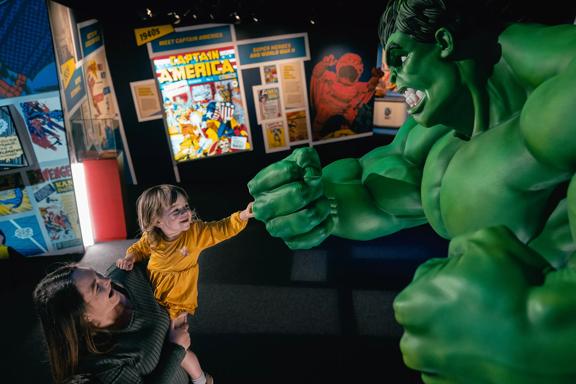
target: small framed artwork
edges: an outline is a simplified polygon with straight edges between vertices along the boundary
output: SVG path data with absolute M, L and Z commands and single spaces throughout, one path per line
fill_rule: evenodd
M 276 84 L 272 85 L 253 86 L 254 97 L 254 101 L 256 108 L 257 121 L 260 125 L 265 121 L 278 119 L 282 117 L 283 113 L 281 101 L 280 89 L 279 85 Z
M 285 119 L 277 119 L 263 122 L 262 127 L 266 153 L 275 152 L 284 150 L 288 150 L 290 148 L 289 144 L 288 129 Z

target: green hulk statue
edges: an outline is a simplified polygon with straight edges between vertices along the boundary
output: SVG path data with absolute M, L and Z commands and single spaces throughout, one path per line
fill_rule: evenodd
M 359 159 L 341 159 L 321 169 L 319 158 L 313 148 L 297 149 L 289 157 L 262 170 L 248 185 L 255 199 L 254 212 L 273 236 L 281 237 L 291 249 L 314 247 L 331 235 L 358 240 L 369 240 L 425 223 L 450 242 L 448 257 L 429 260 L 418 268 L 412 281 L 393 302 L 396 319 L 406 329 L 400 343 L 404 360 L 408 367 L 419 371 L 426 384 L 576 384 L 576 101 L 576 25 L 514 24 L 499 28 L 486 13 L 469 9 L 471 1 L 443 0 L 400 0 L 390 3 L 381 20 L 380 31 L 392 80 L 406 97 L 410 116 L 390 145 L 375 149 Z

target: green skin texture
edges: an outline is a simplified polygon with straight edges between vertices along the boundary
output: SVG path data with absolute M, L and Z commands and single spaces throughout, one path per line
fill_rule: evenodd
M 410 116 L 391 144 L 375 149 L 359 159 L 342 159 L 322 168 L 317 153 L 311 148 L 297 149 L 285 159 L 260 171 L 247 185 L 255 200 L 253 208 L 256 218 L 264 222 L 270 235 L 282 238 L 291 249 L 312 248 L 331 235 L 358 240 L 372 239 L 428 222 L 438 234 L 450 240 L 448 257 L 431 259 L 419 267 L 412 281 L 393 302 L 396 319 L 405 329 L 400 345 L 406 366 L 421 372 L 425 384 L 474 384 L 478 383 L 525 384 L 576 384 L 576 252 L 576 104 L 573 100 L 576 87 L 576 25 L 549 26 L 513 23 L 499 35 L 502 56 L 489 75 L 483 76 L 473 60 L 454 57 L 459 44 L 446 29 L 438 29 L 434 43 L 421 43 L 396 30 L 387 41 L 393 79 L 400 89 L 408 87 L 426 92 L 426 98 L 410 112 Z

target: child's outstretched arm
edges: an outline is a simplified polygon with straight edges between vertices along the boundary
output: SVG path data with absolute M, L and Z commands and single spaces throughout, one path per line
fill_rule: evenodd
M 215 245 L 236 235 L 246 228 L 249 219 L 253 217 L 252 202 L 247 205 L 245 209 L 241 211 L 237 211 L 228 217 L 217 221 L 205 222 L 199 220 L 192 223 L 189 233 L 190 240 L 196 249 L 201 250 Z
M 240 212 L 239 216 L 242 221 L 248 221 L 249 219 L 254 217 L 253 210 L 252 211 L 253 202 L 250 202 L 244 210 Z

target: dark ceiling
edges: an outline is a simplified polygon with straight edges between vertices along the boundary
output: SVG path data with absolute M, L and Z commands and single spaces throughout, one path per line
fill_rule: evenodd
M 81 19 L 94 17 L 119 19 L 132 24 L 150 25 L 173 21 L 169 13 L 176 13 L 182 18 L 181 25 L 216 22 L 221 23 L 239 22 L 233 18 L 235 13 L 240 16 L 240 23 L 254 23 L 256 18 L 260 23 L 273 24 L 307 24 L 312 18 L 318 23 L 334 25 L 340 25 L 344 28 L 361 25 L 375 25 L 388 0 L 322 0 L 288 0 L 284 1 L 272 0 L 124 0 L 101 0 L 97 1 L 77 0 L 56 0 L 74 9 Z M 550 0 L 536 3 L 523 0 L 469 0 L 473 1 L 486 1 L 501 9 L 504 19 L 509 21 L 539 22 L 548 24 L 565 23 L 572 23 L 576 16 L 576 0 Z M 146 8 L 151 10 L 154 16 L 150 19 L 146 17 Z
M 256 18 L 258 23 L 275 24 L 294 24 L 309 23 L 310 19 L 323 23 L 347 25 L 373 24 L 377 21 L 385 6 L 386 0 L 379 6 L 366 0 L 355 1 L 334 0 L 330 1 L 298 0 L 281 1 L 273 0 L 146 0 L 137 1 L 133 0 L 102 0 L 95 2 L 90 2 L 83 0 L 58 0 L 56 1 L 72 8 L 80 15 L 114 18 L 121 18 L 129 22 L 152 23 L 159 23 L 172 20 L 168 13 L 176 13 L 183 19 L 181 24 L 216 23 L 238 23 L 233 15 L 238 14 L 241 23 L 254 23 Z M 146 8 L 152 10 L 153 16 L 151 20 L 146 17 Z

